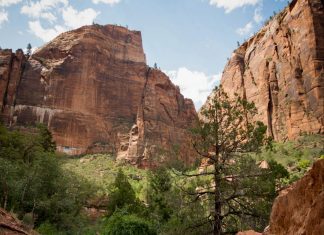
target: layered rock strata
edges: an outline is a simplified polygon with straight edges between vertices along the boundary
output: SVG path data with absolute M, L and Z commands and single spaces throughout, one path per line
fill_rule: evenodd
M 221 82 L 222 88 L 232 96 L 235 92 L 249 101 L 255 103 L 258 113 L 256 119 L 262 122 L 268 126 L 268 135 L 278 140 L 294 139 L 302 133 L 324 133 L 324 32 L 324 3 L 320 0 L 294 0 L 283 11 L 276 16 L 255 35 L 234 51 L 224 70 Z
M 1 100 L 3 119 L 10 125 L 22 126 L 31 125 L 37 122 L 44 123 L 51 131 L 58 146 L 58 150 L 70 154 L 77 154 L 101 152 L 115 152 L 119 160 L 125 160 L 142 167 L 158 164 L 170 158 L 170 151 L 176 148 L 187 149 L 188 129 L 196 118 L 196 112 L 192 101 L 184 98 L 180 93 L 179 88 L 172 84 L 168 77 L 159 70 L 150 68 L 146 64 L 145 55 L 143 51 L 141 33 L 137 31 L 131 31 L 125 28 L 111 25 L 104 26 L 94 25 L 82 27 L 62 34 L 35 52 L 24 65 L 18 85 L 16 81 L 16 76 L 12 72 L 14 67 L 20 67 L 12 62 L 5 62 L 13 58 L 19 58 L 20 54 L 13 55 L 6 51 L 0 51 L 0 75 L 6 79 L 1 79 L 1 97 L 12 97 Z M 10 89 L 9 82 L 14 79 L 15 89 Z

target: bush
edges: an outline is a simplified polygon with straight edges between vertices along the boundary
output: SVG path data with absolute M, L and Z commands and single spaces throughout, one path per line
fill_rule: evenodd
M 48 235 L 55 235 L 59 234 L 59 232 L 54 225 L 50 223 L 47 221 L 43 223 L 38 227 L 37 231 L 41 234 Z
M 102 232 L 103 235 L 153 235 L 157 234 L 155 230 L 153 229 L 151 224 L 145 220 L 133 214 L 129 215 L 125 214 L 125 212 L 121 211 L 116 211 L 108 220 L 108 221 Z
M 119 170 L 116 177 L 109 194 L 109 198 L 108 211 L 109 215 L 111 215 L 116 211 L 114 210 L 121 209 L 127 207 L 130 211 L 136 213 L 141 211 L 142 204 L 140 202 L 136 197 L 136 194 L 128 180 L 127 176 L 125 175 L 121 169 L 119 169 Z
M 311 163 L 310 160 L 305 159 L 301 159 L 303 160 L 298 161 L 298 168 L 301 170 L 305 170 L 309 167 Z

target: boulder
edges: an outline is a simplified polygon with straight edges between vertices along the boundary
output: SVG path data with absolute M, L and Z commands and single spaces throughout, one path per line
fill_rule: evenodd
M 302 178 L 288 188 L 280 192 L 273 205 L 270 220 L 270 225 L 263 234 L 266 235 L 296 235 L 300 234 L 314 235 L 323 234 L 324 230 L 324 159 L 315 162 L 311 170 Z

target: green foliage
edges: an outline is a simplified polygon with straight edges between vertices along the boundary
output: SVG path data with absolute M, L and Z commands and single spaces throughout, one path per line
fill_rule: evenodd
M 189 183 L 189 187 L 194 185 L 186 179 L 179 178 L 176 174 L 174 178 L 174 183 L 172 188 L 169 194 L 165 194 L 164 197 L 168 205 L 172 212 L 169 219 L 157 225 L 158 227 L 159 234 L 172 235 L 193 234 L 191 235 L 200 234 L 208 234 L 212 229 L 212 223 L 208 220 L 207 216 L 210 209 L 206 204 L 188 194 L 188 191 L 182 189 L 179 187 L 185 183 Z M 153 211 L 153 217 L 155 214 Z
M 149 185 L 148 190 L 148 199 L 147 203 L 149 204 L 149 210 L 152 216 L 156 221 L 158 223 L 164 223 L 168 221 L 173 213 L 173 209 L 171 205 L 171 198 L 173 194 L 171 190 L 172 186 L 171 178 L 170 174 L 166 168 L 159 168 L 149 173 L 148 182 Z
M 162 193 L 167 192 L 171 189 L 172 185 L 171 178 L 170 174 L 166 168 L 162 167 L 158 168 L 149 172 L 149 182 L 150 188 L 154 191 L 159 193 L 160 192 Z
M 304 170 L 307 169 L 310 165 L 310 160 L 304 159 L 302 159 L 298 161 L 298 166 L 300 170 Z
M 40 234 L 51 235 L 55 235 L 60 234 L 60 233 L 54 225 L 47 221 L 46 221 L 40 225 L 37 229 L 37 230 Z
M 107 223 L 104 228 L 102 234 L 105 235 L 153 235 L 157 234 L 155 230 L 153 229 L 151 224 L 146 220 L 139 217 L 135 215 L 126 213 L 123 211 L 117 211 L 108 219 Z
M 282 180 L 280 187 L 291 184 L 302 177 L 310 168 L 313 162 L 320 157 L 324 153 L 323 140 L 323 136 L 319 135 L 302 135 L 295 141 L 291 141 L 283 143 L 272 143 L 272 148 L 265 148 L 258 154 L 254 156 L 255 159 L 260 160 L 265 160 L 269 162 L 273 160 L 281 164 L 289 173 L 289 177 Z
M 108 210 L 109 214 L 113 214 L 118 208 L 121 209 L 126 207 L 127 206 L 130 211 L 135 213 L 139 211 L 141 206 L 142 206 L 138 199 L 137 199 L 134 191 L 132 187 L 127 178 L 121 169 L 119 169 L 114 184 L 113 184 L 109 194 L 109 199 Z
M 78 224 L 78 216 L 81 209 L 87 199 L 94 191 L 93 187 L 86 181 L 68 171 L 63 171 L 57 158 L 54 152 L 55 146 L 48 131 L 41 127 L 37 132 L 23 133 L 16 131 L 9 131 L 4 126 L 0 126 L 0 206 L 9 211 L 15 212 L 20 219 L 24 219 L 31 226 L 35 225 L 36 227 L 42 224 L 46 221 L 50 223 L 59 230 L 68 231 L 75 225 Z
M 31 228 L 34 224 L 34 222 L 33 215 L 31 213 L 28 213 L 24 215 L 22 221 L 24 225 L 31 226 Z
M 46 152 L 50 152 L 54 153 L 56 149 L 56 145 L 55 141 L 53 141 L 52 135 L 50 131 L 42 124 L 38 124 L 37 126 L 39 133 L 39 138 L 38 140 L 41 145 Z
M 281 178 L 287 178 L 289 177 L 289 173 L 284 166 L 283 166 L 279 163 L 274 160 L 270 160 L 268 164 L 269 164 L 269 168 L 271 169 L 271 174 L 274 179 Z
M 115 161 L 113 156 L 106 154 L 95 154 L 91 155 L 88 155 L 76 157 L 70 157 L 72 156 L 64 157 L 60 157 L 60 161 L 62 166 L 64 170 L 70 171 L 82 178 L 84 178 L 97 188 L 96 194 L 100 195 L 104 195 L 109 193 L 109 188 L 108 186 L 113 184 L 115 180 L 117 174 L 120 168 L 128 178 L 128 180 L 132 186 L 137 196 L 140 200 L 144 200 L 146 197 L 146 171 L 142 169 L 138 169 L 137 167 L 125 164 L 121 164 Z
M 251 228 L 260 231 L 267 225 L 272 202 L 281 187 L 298 179 L 309 169 L 315 159 L 323 157 L 323 136 L 303 136 L 297 142 L 276 143 L 264 138 L 266 127 L 261 123 L 246 122 L 246 116 L 250 121 L 255 110 L 254 105 L 238 99 L 234 103 L 239 111 L 235 108 L 229 98 L 225 97 L 212 107 L 217 109 L 218 114 L 226 114 L 225 122 L 208 122 L 193 130 L 195 137 L 195 146 L 199 152 L 207 156 L 210 165 L 202 172 L 195 168 L 182 173 L 166 168 L 158 168 L 151 171 L 142 170 L 132 166 L 115 162 L 112 156 L 100 154 L 77 157 L 56 156 L 55 151 L 55 144 L 49 131 L 44 126 L 40 126 L 29 134 L 16 131 L 10 131 L 0 124 L 0 206 L 17 214 L 19 218 L 42 234 L 86 234 L 90 235 L 101 234 L 168 234 L 172 235 L 183 234 L 207 234 L 213 230 L 214 220 L 213 214 L 215 186 L 214 170 L 218 169 L 220 173 L 219 188 L 222 200 L 227 202 L 222 207 L 222 229 L 234 232 Z M 88 204 L 88 200 L 108 194 L 108 216 L 102 221 L 91 222 L 81 212 L 81 208 Z M 224 165 L 215 166 L 216 142 L 227 140 L 219 149 L 219 159 L 223 160 Z M 266 160 L 270 168 L 264 169 L 259 167 L 260 160 Z M 225 147 L 236 143 L 232 152 Z M 263 143 L 268 143 L 267 147 L 259 148 Z M 199 177 L 189 177 L 186 175 L 200 175 Z M 207 114 L 213 117 L 211 113 L 207 109 Z M 214 133 L 219 132 L 218 138 Z
M 202 111 L 202 120 L 193 131 L 194 138 L 193 142 L 193 146 L 201 159 L 208 161 L 211 166 L 203 172 L 193 173 L 184 173 L 185 176 L 191 178 L 192 185 L 186 185 L 186 192 L 193 197 L 193 201 L 198 201 L 203 202 L 207 210 L 205 222 L 213 225 L 213 234 L 229 233 L 233 233 L 243 229 L 252 229 L 262 231 L 267 224 L 272 202 L 276 194 L 276 182 L 284 174 L 279 166 L 273 163 L 273 168 L 267 169 L 260 168 L 249 154 L 259 152 L 262 146 L 267 143 L 272 142 L 265 138 L 267 127 L 261 122 L 254 122 L 254 117 L 257 113 L 255 105 L 242 98 L 235 94 L 230 97 L 221 87 L 214 89 L 214 96 L 209 100 L 209 104 Z
M 230 166 L 223 175 L 227 175 L 226 180 L 221 181 L 219 185 L 222 200 L 227 201 L 222 207 L 222 214 L 225 215 L 222 221 L 224 228 L 228 231 L 248 230 L 252 228 L 258 231 L 262 231 L 267 226 L 273 200 L 277 195 L 276 191 L 279 179 L 288 175 L 287 171 L 279 164 L 275 162 L 269 163 L 270 169 L 262 169 L 252 157 L 248 155 L 244 155 L 232 159 L 236 162 Z M 205 175 L 198 178 L 193 177 L 189 179 L 185 176 L 182 177 L 187 183 L 186 191 L 191 197 L 191 206 L 199 206 L 196 204 L 202 204 L 204 207 L 202 214 L 208 217 L 208 211 L 214 207 L 212 184 L 214 185 L 212 176 Z M 190 222 L 193 228 L 191 232 L 195 235 L 196 227 L 193 225 L 199 225 L 201 217 Z M 209 232 L 211 229 L 206 224 L 204 229 Z M 190 172 L 189 175 L 198 174 L 198 172 Z M 210 224 L 213 224 L 212 218 L 210 218 Z M 209 222 L 205 218 L 205 223 Z

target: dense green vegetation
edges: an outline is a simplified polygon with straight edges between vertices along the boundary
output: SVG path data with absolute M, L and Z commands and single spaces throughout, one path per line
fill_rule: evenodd
M 94 155 L 78 156 L 74 157 L 68 156 L 61 156 L 59 160 L 64 170 L 70 171 L 81 178 L 84 177 L 96 187 L 97 191 L 96 193 L 99 195 L 107 194 L 114 181 L 117 174 L 120 169 L 128 176 L 129 181 L 133 188 L 135 192 L 137 197 L 141 200 L 145 200 L 145 191 L 147 187 L 146 180 L 146 171 L 127 164 L 123 164 L 116 162 L 113 156 L 108 154 L 92 154 Z
M 270 149 L 265 147 L 260 154 L 254 156 L 255 159 L 260 161 L 264 160 L 268 161 L 275 161 L 279 163 L 285 167 L 289 172 L 289 177 L 281 182 L 283 186 L 290 184 L 294 182 L 303 176 L 311 167 L 314 161 L 324 156 L 324 136 L 320 135 L 310 135 L 304 134 L 299 137 L 296 141 L 288 141 L 284 143 L 273 143 Z
M 184 172 L 169 168 L 160 168 L 152 170 L 143 170 L 129 165 L 116 162 L 113 156 L 104 154 L 99 154 L 75 157 L 54 154 L 55 146 L 49 131 L 43 126 L 22 131 L 9 130 L 0 125 L 0 206 L 13 213 L 26 224 L 44 235 L 69 234 L 124 234 L 203 234 L 212 231 L 213 223 L 208 219 L 210 211 L 213 206 L 209 193 L 199 195 L 205 186 L 211 187 L 213 180 L 213 176 L 205 175 L 199 178 L 186 176 L 202 172 L 197 169 L 192 169 Z M 241 192 L 245 191 L 244 206 L 248 205 L 248 210 L 244 209 L 245 213 L 225 219 L 225 227 L 233 231 L 253 228 L 261 231 L 267 224 L 271 205 L 278 189 L 300 178 L 317 158 L 323 156 L 323 137 L 314 135 L 310 136 L 305 135 L 295 142 L 275 143 L 257 153 L 249 153 L 242 158 L 236 159 L 235 170 L 236 174 L 252 173 L 264 175 L 256 179 L 248 177 L 239 181 L 236 189 Z M 98 205 L 98 210 L 104 209 L 103 216 L 93 219 L 84 209 Z M 224 182 L 221 186 L 222 192 L 230 192 L 230 182 Z M 262 169 L 258 167 L 262 160 L 267 160 L 269 169 Z M 236 211 L 241 211 L 242 201 L 231 205 Z M 208 166 L 203 172 L 211 171 L 213 166 Z
M 73 231 L 78 228 L 80 224 L 85 221 L 79 213 L 87 198 L 95 191 L 94 187 L 84 179 L 77 176 L 71 172 L 63 170 L 54 151 L 56 145 L 52 140 L 51 135 L 44 126 L 39 126 L 36 131 L 33 128 L 25 132 L 9 131 L 4 127 L 0 126 L 0 186 L 0 199 L 1 207 L 13 212 L 29 226 L 42 226 L 43 223 L 55 225 L 55 228 L 63 231 Z

